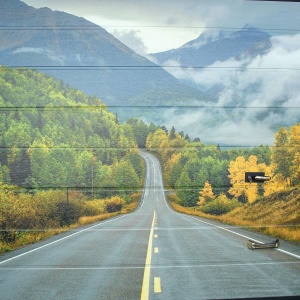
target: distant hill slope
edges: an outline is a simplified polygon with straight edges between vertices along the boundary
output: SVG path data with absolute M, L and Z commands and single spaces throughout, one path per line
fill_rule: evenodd
M 191 102 L 207 101 L 211 98 L 198 91 L 184 85 L 162 68 L 145 58 L 140 56 L 123 44 L 102 28 L 84 19 L 63 12 L 53 11 L 47 8 L 35 9 L 18 0 L 2 0 L 0 15 L 0 25 L 2 29 L 0 33 L 1 44 L 0 49 L 0 64 L 7 66 L 16 66 L 32 67 L 62 80 L 90 95 L 95 95 L 103 100 L 109 106 L 119 107 L 137 105 L 145 105 L 156 106 L 162 104 L 152 97 L 145 98 L 141 96 L 155 89 L 162 95 L 167 95 L 173 90 L 177 97 L 170 100 L 171 105 L 187 105 Z
M 9 183 L 21 186 L 54 187 L 59 186 L 91 186 L 91 170 L 93 166 L 95 177 L 102 164 L 111 165 L 118 161 L 131 149 L 136 149 L 136 142 L 130 129 L 127 125 L 120 123 L 116 115 L 108 111 L 106 105 L 94 96 L 87 96 L 82 92 L 76 89 L 70 88 L 62 82 L 54 79 L 44 74 L 31 70 L 13 70 L 0 66 L 0 106 L 1 110 L 0 119 L 0 184 L 6 178 L 3 183 Z M 106 179 L 98 179 L 97 183 L 106 181 L 110 178 L 106 175 Z M 79 170 L 80 166 L 85 170 Z M 76 173 L 74 167 L 78 167 Z
M 231 33 L 231 34 L 222 32 L 218 35 L 214 37 L 209 35 L 206 33 L 202 34 L 196 39 L 191 41 L 176 49 L 158 53 L 151 54 L 159 64 L 163 65 L 170 61 L 177 61 L 180 65 L 189 66 L 207 67 L 218 61 L 225 61 L 231 58 L 238 57 L 245 55 L 254 55 L 261 54 L 271 46 L 269 34 L 248 25 L 245 26 L 245 27 L 238 31 Z

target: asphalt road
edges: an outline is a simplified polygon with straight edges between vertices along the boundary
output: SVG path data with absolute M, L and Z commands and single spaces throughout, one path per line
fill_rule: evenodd
M 47 240 L 0 257 L 0 300 L 35 299 L 161 299 L 179 300 L 288 296 L 300 295 L 300 247 L 284 242 L 279 249 L 255 250 L 247 250 L 246 243 L 249 238 L 264 242 L 268 241 L 267 237 L 247 231 L 243 229 L 177 213 L 171 210 L 165 200 L 160 167 L 156 158 L 147 152 L 141 152 L 147 164 L 147 172 L 144 195 L 140 206 L 136 212 L 118 217 L 53 237 Z

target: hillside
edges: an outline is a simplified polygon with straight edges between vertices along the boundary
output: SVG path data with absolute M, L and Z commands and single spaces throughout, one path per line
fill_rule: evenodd
M 0 67 L 0 82 L 1 130 L 0 141 L 1 145 L 0 160 L 0 184 L 10 184 L 28 188 L 51 188 L 66 187 L 111 189 L 100 193 L 114 194 L 119 192 L 119 188 L 135 188 L 140 185 L 143 175 L 141 167 L 141 159 L 135 151 L 137 147 L 132 130 L 129 125 L 121 124 L 117 116 L 108 110 L 103 102 L 95 97 L 90 97 L 75 89 L 46 75 L 30 70 L 16 70 Z M 118 174 L 126 171 L 126 182 L 121 178 L 125 176 Z
M 263 200 L 252 203 L 236 209 L 225 215 L 220 219 L 244 226 L 253 226 L 258 227 L 259 230 L 265 233 L 281 237 L 289 236 L 289 239 L 300 242 L 300 232 L 299 228 L 300 218 L 300 208 L 299 204 L 300 198 L 300 188 L 296 188 L 289 190 L 275 193 L 264 198 Z
M 132 116 L 129 109 L 126 116 L 120 107 L 146 105 L 155 106 L 160 105 L 154 97 L 144 100 L 142 95 L 152 90 L 159 90 L 163 95 L 172 91 L 176 93 L 176 98 L 170 98 L 171 105 L 189 105 L 190 101 L 202 101 L 211 99 L 201 92 L 187 87 L 159 66 L 134 52 L 101 27 L 86 20 L 63 12 L 53 11 L 47 8 L 35 9 L 18 0 L 4 0 L 0 14 L 0 26 L 6 29 L 0 31 L 1 46 L 0 51 L 0 64 L 7 66 L 21 66 L 34 68 L 59 79 L 83 91 L 89 95 L 95 95 L 103 100 L 107 105 L 115 108 L 123 120 Z M 135 100 L 137 97 L 141 100 L 138 104 Z M 140 114 L 144 113 L 140 109 Z
M 187 208 L 173 202 L 170 203 L 174 209 L 179 212 L 195 215 L 220 221 L 226 224 L 231 224 L 247 228 L 251 230 L 260 232 L 277 238 L 281 238 L 298 243 L 300 243 L 300 229 L 299 225 L 300 221 L 300 208 L 299 204 L 300 198 L 300 189 L 298 188 L 297 188 L 283 192 L 278 192 L 264 198 L 263 200 L 241 206 L 226 214 L 219 216 L 205 214 L 193 208 Z

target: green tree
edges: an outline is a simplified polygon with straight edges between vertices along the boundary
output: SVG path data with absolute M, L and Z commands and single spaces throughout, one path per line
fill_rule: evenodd
M 97 197 L 101 198 L 105 198 L 109 197 L 118 193 L 116 189 L 115 179 L 113 175 L 113 166 L 111 166 L 105 165 L 100 162 L 97 162 L 94 174 L 94 193 Z
M 298 123 L 290 128 L 290 142 L 288 151 L 290 156 L 292 160 L 291 168 L 291 173 L 294 183 L 298 184 L 300 181 L 300 123 Z
M 146 146 L 146 140 L 149 133 L 150 132 L 148 126 L 141 120 L 139 120 L 134 118 L 130 118 L 132 119 L 128 119 L 126 123 L 130 125 L 132 128 L 133 133 L 136 141 L 140 149 L 141 148 L 145 148 Z
M 115 167 L 115 171 L 114 169 L 115 174 L 115 178 L 116 188 L 120 190 L 121 190 L 121 192 L 126 194 L 130 194 L 134 192 L 138 189 L 139 185 L 139 180 L 134 168 L 130 162 L 126 160 L 121 160 Z
M 178 159 L 175 163 L 170 166 L 169 177 L 169 182 L 170 186 L 174 188 L 177 180 L 179 179 L 183 169 L 183 167 L 180 161 L 180 159 Z
M 272 157 L 272 161 L 275 167 L 275 174 L 281 174 L 281 175 L 287 182 L 289 186 L 291 183 L 291 179 L 292 173 L 291 169 L 292 163 L 292 156 L 290 152 L 289 151 L 289 134 L 286 128 L 285 127 L 281 127 L 277 133 L 275 135 L 274 147 Z
M 172 126 L 171 131 L 169 133 L 169 140 L 177 139 L 176 138 L 176 133 L 175 135 L 176 132 L 174 126 Z
M 93 185 L 93 176 L 92 178 L 93 169 L 92 171 L 94 161 L 93 160 L 93 154 L 91 151 L 83 150 L 78 156 L 76 160 L 76 165 L 78 177 L 77 175 L 77 181 L 76 185 L 79 187 L 87 187 L 91 189 Z
M 180 178 L 178 180 L 175 185 L 176 189 L 176 193 L 178 197 L 182 200 L 182 204 L 185 206 L 195 206 L 197 203 L 197 191 L 193 185 L 192 181 L 189 177 L 188 173 L 183 171 L 181 174 Z

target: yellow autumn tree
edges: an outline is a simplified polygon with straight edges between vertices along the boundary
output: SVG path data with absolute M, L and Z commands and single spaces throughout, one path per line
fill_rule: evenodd
M 157 152 L 157 153 L 161 155 L 163 151 L 160 150 L 164 149 L 168 147 L 168 137 L 165 131 L 161 129 L 159 129 L 153 133 L 154 134 L 150 133 L 147 138 L 146 143 L 147 148 Z
M 228 177 L 230 178 L 230 182 L 232 186 L 228 191 L 232 196 L 236 197 L 240 197 L 245 186 L 245 176 L 246 162 L 244 157 L 242 156 L 238 156 L 235 161 L 231 161 L 229 165 L 229 173 Z
M 202 206 L 208 202 L 216 198 L 216 197 L 213 192 L 212 187 L 208 181 L 206 181 L 203 189 L 199 193 L 199 200 L 198 205 L 201 206 Z
M 159 149 L 162 161 L 164 162 L 166 161 L 168 157 L 169 147 L 169 143 L 168 139 L 162 139 L 160 145 L 159 144 Z
M 266 172 L 266 166 L 264 163 L 260 164 L 257 163 L 257 156 L 251 155 L 247 160 L 242 156 L 237 157 L 235 161 L 231 161 L 229 165 L 229 174 L 228 176 L 232 185 L 228 192 L 235 197 L 240 197 L 244 195 L 250 203 L 256 200 L 258 196 L 258 185 L 254 183 L 245 183 L 245 172 Z

